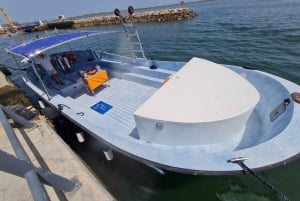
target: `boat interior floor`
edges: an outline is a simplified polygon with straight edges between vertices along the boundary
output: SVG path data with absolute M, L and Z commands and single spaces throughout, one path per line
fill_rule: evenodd
M 88 119 L 83 120 L 91 126 L 100 127 L 116 135 L 126 136 L 130 136 L 135 139 L 139 139 L 139 135 L 137 130 L 133 113 L 150 97 L 154 94 L 171 72 L 166 70 L 156 71 L 162 77 L 157 77 L 151 80 L 148 79 L 151 72 L 147 66 L 131 66 L 131 71 L 140 71 L 134 77 L 132 72 L 122 72 L 124 64 L 115 64 L 108 67 L 102 64 L 101 68 L 107 70 L 108 74 L 109 80 L 96 89 L 94 95 L 88 90 L 78 70 L 67 74 L 58 69 L 59 77 L 64 81 L 64 85 L 58 85 L 50 77 L 46 75 L 42 77 L 50 96 L 56 99 L 56 103 L 65 104 L 74 109 L 78 113 L 84 113 Z M 294 107 L 288 106 L 286 112 L 279 117 L 279 121 L 269 122 L 269 114 L 275 107 L 282 100 L 289 95 L 288 93 L 282 97 L 278 95 L 278 101 L 276 101 L 270 106 L 268 99 L 270 92 L 269 88 L 259 86 L 269 86 L 271 82 L 270 79 L 258 79 L 264 83 L 258 84 L 257 78 L 262 75 L 254 71 L 246 71 L 240 68 L 237 70 L 233 68 L 238 73 L 247 75 L 247 79 L 259 90 L 262 95 L 260 101 L 247 122 L 245 130 L 242 139 L 231 139 L 232 143 L 230 141 L 216 144 L 205 145 L 201 145 L 201 148 L 210 150 L 215 149 L 216 153 L 219 150 L 239 150 L 260 144 L 276 136 L 290 120 L 290 112 Z M 102 114 L 92 108 L 98 103 L 104 103 L 111 107 L 109 112 Z M 42 90 L 42 86 L 32 71 L 26 72 L 34 84 Z M 278 83 L 273 83 L 272 87 L 278 90 L 285 90 Z M 268 122 L 263 126 L 262 121 Z M 269 108 L 263 110 L 259 108 Z

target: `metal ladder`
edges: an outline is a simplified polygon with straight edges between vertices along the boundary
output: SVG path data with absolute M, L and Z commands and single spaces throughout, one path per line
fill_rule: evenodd
M 128 8 L 129 18 L 128 16 L 128 21 L 125 20 L 125 17 L 122 16 L 120 11 L 119 9 L 115 9 L 114 12 L 115 15 L 119 17 L 120 23 L 121 23 L 125 33 L 128 40 L 129 46 L 131 50 L 132 57 L 140 57 L 146 59 L 144 52 L 139 35 L 139 34 L 134 24 L 134 20 L 133 17 L 134 10 L 132 6 L 129 6 Z

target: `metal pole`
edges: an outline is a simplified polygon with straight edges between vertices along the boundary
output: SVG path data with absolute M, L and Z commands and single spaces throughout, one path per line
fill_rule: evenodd
M 142 46 L 138 31 L 137 30 L 134 24 L 133 12 L 134 12 L 133 8 L 130 6 L 129 5 L 128 11 L 130 15 L 129 14 L 129 18 L 131 22 L 135 32 L 136 37 L 138 41 L 141 52 L 142 55 L 145 60 L 146 58 L 144 52 L 144 50 Z
M 8 121 L 3 111 L 3 107 L 1 104 L 0 114 L 0 118 L 3 128 L 4 128 L 8 138 L 12 146 L 14 151 L 16 154 L 16 156 L 22 160 L 30 161 L 29 160 L 29 158 L 23 148 L 15 134 Z
M 41 183 L 38 176 L 37 175 L 34 171 L 35 170 L 32 170 L 28 172 L 23 176 L 25 176 L 29 187 L 31 191 L 32 197 L 33 197 L 35 201 L 49 201 L 48 196 L 43 185 Z
M 11 109 L 8 107 L 4 107 L 4 106 L 0 104 L 0 108 L 12 119 L 16 122 L 27 128 L 32 128 L 36 126 L 37 125 L 29 121 L 21 116 L 17 114 Z
M 8 121 L 2 109 L 3 105 L 0 110 L 0 117 L 2 125 L 6 132 L 8 138 L 15 152 L 17 157 L 28 162 L 29 163 L 31 163 L 30 160 L 22 146 L 15 134 Z M 31 173 L 27 174 L 27 173 L 24 175 L 30 187 L 31 193 L 35 201 L 48 201 L 48 199 L 41 199 L 45 197 L 43 196 L 39 196 L 39 194 L 46 194 L 46 193 L 45 189 L 41 186 L 40 182 L 35 173 Z M 37 189 L 33 188 L 37 187 Z M 35 174 L 35 176 L 32 175 Z M 36 192 L 39 191 L 38 193 Z
M 132 57 L 136 57 L 136 55 L 131 44 L 130 43 L 130 37 L 128 32 L 130 31 L 132 35 L 133 34 L 131 30 L 130 30 L 128 26 L 126 26 L 126 22 L 124 17 L 122 15 L 119 9 L 115 9 L 114 12 L 114 14 L 118 17 L 121 24 L 126 35 L 127 42 L 128 44 L 128 48 L 130 49 L 131 55 Z
M 40 82 L 41 83 L 45 93 L 46 93 L 46 94 L 48 98 L 48 100 L 51 100 L 51 97 L 48 92 L 43 81 L 42 80 L 38 72 L 37 71 L 37 70 L 34 64 L 33 63 L 31 64 L 35 74 L 38 78 Z M 34 58 L 31 58 L 33 61 L 34 63 Z
M 79 188 L 80 184 L 79 180 L 70 180 L 58 175 L 52 173 L 41 168 L 37 168 L 31 163 L 30 159 L 16 136 L 3 111 L 4 106 L 0 105 L 0 127 L 3 127 L 12 146 L 16 154 L 16 158 L 3 152 L 0 149 L 0 158 L 2 162 L 0 164 L 0 170 L 4 170 L 4 171 L 18 176 L 25 177 L 30 188 L 32 196 L 35 201 L 49 201 L 46 191 L 44 187 L 41 183 L 42 182 L 60 190 L 64 190 L 66 192 L 70 192 L 75 190 Z
M 25 176 L 28 172 L 33 171 L 38 177 L 40 182 L 53 187 L 58 190 L 61 190 L 65 192 L 73 192 L 80 187 L 80 183 L 78 179 L 74 178 L 75 179 L 67 179 L 61 176 L 45 170 L 44 169 L 35 167 L 30 161 L 23 160 L 5 152 L 0 150 L 0 161 L 2 161 L 0 164 L 0 171 L 3 171 L 13 175 L 21 177 L 26 178 Z
M 6 172 L 10 172 L 15 175 L 20 176 L 26 175 L 27 172 L 34 170 L 34 173 L 38 175 L 42 182 L 51 186 L 57 189 L 62 190 L 68 192 L 75 190 L 79 186 L 80 182 L 75 180 L 70 180 L 43 169 L 34 167 L 22 146 L 15 133 L 11 127 L 2 109 L 4 107 L 0 104 L 0 126 L 4 128 L 8 138 L 16 154 L 18 161 L 14 160 L 7 156 L 5 161 L 10 161 L 9 164 L 1 164 L 0 169 L 5 167 L 6 169 L 10 168 L 11 169 Z M 0 155 L 1 157 L 5 157 L 5 155 Z M 11 168 L 10 163 L 13 164 Z M 26 164 L 23 162 L 26 161 Z M 1 154 L 1 149 L 0 152 Z

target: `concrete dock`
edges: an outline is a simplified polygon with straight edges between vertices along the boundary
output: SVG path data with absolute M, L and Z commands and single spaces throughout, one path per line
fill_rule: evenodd
M 77 187 L 71 192 L 64 192 L 57 190 L 50 186 L 44 184 L 49 200 L 58 200 L 81 201 L 85 200 L 92 201 L 114 201 L 116 200 L 106 189 L 104 184 L 90 172 L 83 162 L 60 137 L 54 130 L 50 122 L 43 116 L 37 113 L 37 114 L 38 115 L 29 121 L 34 122 L 37 126 L 33 128 L 24 128 L 10 120 L 9 121 L 17 137 L 34 166 L 39 167 L 68 179 L 75 179 L 79 181 Z M 8 201 L 12 200 L 17 201 L 33 200 L 29 187 L 25 179 L 0 170 L 0 201 Z M 13 156 L 16 156 L 2 124 L 0 124 L 0 151 L 5 152 Z M 2 77 L 0 88 L 7 85 L 6 84 Z M 1 163 L 6 163 L 2 159 Z
M 90 172 L 84 164 L 62 139 L 55 132 L 44 116 L 39 115 L 31 121 L 38 125 L 32 129 L 27 129 L 15 127 L 14 130 L 19 140 L 25 149 L 26 152 L 35 166 L 43 168 L 59 175 L 69 179 L 76 178 L 79 180 L 80 184 L 78 189 L 70 193 L 66 193 L 55 191 L 51 186 L 45 186 L 50 200 L 61 200 L 80 201 L 84 200 L 95 201 L 113 201 L 115 200 L 105 188 L 103 184 Z M 17 201 L 26 200 L 33 200 L 29 187 L 25 179 L 0 171 L 0 200 L 5 201 L 12 200 Z M 0 150 L 4 151 L 10 154 L 14 155 L 14 152 L 6 135 L 2 127 L 0 129 Z M 1 161 L 2 163 L 6 161 Z

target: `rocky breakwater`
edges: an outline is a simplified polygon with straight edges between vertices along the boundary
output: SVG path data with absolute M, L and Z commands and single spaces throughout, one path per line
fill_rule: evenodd
M 184 20 L 193 18 L 197 16 L 197 13 L 187 8 L 178 8 L 174 9 L 169 9 L 154 11 L 144 12 L 138 13 L 134 13 L 133 17 L 135 22 L 141 22 L 145 23 L 150 22 L 158 22 L 175 21 Z M 73 27 L 75 28 L 93 26 L 116 24 L 120 23 L 119 18 L 113 15 L 109 15 L 111 16 L 106 16 L 87 18 L 82 19 L 74 20 L 74 24 Z M 123 20 L 128 21 L 128 16 L 125 16 Z

